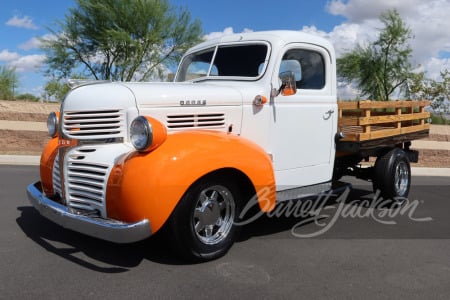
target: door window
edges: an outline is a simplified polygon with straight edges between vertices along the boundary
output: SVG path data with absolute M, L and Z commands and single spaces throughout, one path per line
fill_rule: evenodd
M 301 76 L 300 80 L 296 81 L 297 89 L 322 89 L 325 85 L 325 66 L 324 59 L 321 54 L 315 51 L 300 49 L 291 49 L 285 53 L 282 59 L 284 61 L 290 61 L 295 60 L 299 62 L 301 66 Z M 289 70 L 282 70 L 280 67 L 280 72 L 284 72 Z M 287 65 L 282 63 L 281 66 L 285 66 Z

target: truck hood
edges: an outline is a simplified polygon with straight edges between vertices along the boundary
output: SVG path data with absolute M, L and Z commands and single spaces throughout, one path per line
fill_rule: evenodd
M 72 138 L 92 139 L 110 137 L 127 139 L 127 129 L 136 115 L 147 115 L 159 120 L 171 131 L 199 129 L 231 132 L 239 134 L 242 120 L 242 94 L 235 88 L 206 83 L 149 83 L 95 82 L 77 87 L 70 91 L 64 100 L 61 107 L 64 114 L 62 129 L 65 137 Z M 109 126 L 115 130 L 109 130 Z M 119 125 L 115 122 L 119 120 Z
M 65 101 L 66 107 L 74 104 L 78 107 L 90 107 L 94 109 L 98 106 L 105 107 L 105 105 L 128 107 L 133 104 L 140 108 L 162 107 L 213 106 L 237 106 L 242 105 L 242 94 L 235 88 L 211 84 L 199 83 L 152 83 L 128 82 L 124 83 L 120 82 L 92 82 L 92 83 L 80 86 L 72 90 Z
M 188 82 L 184 83 L 121 83 L 125 86 L 134 94 L 138 108 L 163 107 L 201 106 L 237 106 L 242 104 L 242 96 L 240 92 L 234 88 L 202 83 L 193 83 Z

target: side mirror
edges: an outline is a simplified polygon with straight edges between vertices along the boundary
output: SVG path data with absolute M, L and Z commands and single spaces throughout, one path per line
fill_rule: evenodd
M 302 71 L 300 62 L 297 60 L 282 60 L 280 66 L 280 71 L 279 76 L 281 80 L 281 86 L 277 94 L 281 93 L 284 96 L 288 96 L 296 94 L 297 90 L 296 85 L 296 81 L 300 81 L 302 78 Z
M 290 71 L 288 71 L 280 74 L 281 83 L 280 92 L 283 96 L 286 96 L 295 95 L 297 91 L 295 76 L 294 72 Z

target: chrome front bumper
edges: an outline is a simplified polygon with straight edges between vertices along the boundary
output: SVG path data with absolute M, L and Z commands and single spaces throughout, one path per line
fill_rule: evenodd
M 144 220 L 134 223 L 126 223 L 118 221 L 100 218 L 96 218 L 75 214 L 70 211 L 68 207 L 62 205 L 46 197 L 42 191 L 40 182 L 37 182 L 27 187 L 28 198 L 31 203 L 43 216 L 65 228 L 104 240 L 119 243 L 130 243 L 142 240 L 151 236 L 151 227 L 148 220 Z

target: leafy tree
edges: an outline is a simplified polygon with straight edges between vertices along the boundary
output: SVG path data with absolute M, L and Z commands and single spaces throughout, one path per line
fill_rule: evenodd
M 396 10 L 392 10 L 382 14 L 379 20 L 385 25 L 379 35 L 377 40 L 365 46 L 357 46 L 354 50 L 344 54 L 337 61 L 337 70 L 339 79 L 347 83 L 355 83 L 360 90 L 362 95 L 375 100 L 389 100 L 390 96 L 398 89 L 404 90 L 408 79 L 412 76 L 412 67 L 409 61 L 411 56 L 412 51 L 407 42 L 412 36 L 412 32 L 403 21 Z
M 14 94 L 19 82 L 16 72 L 15 68 L 13 68 L 6 66 L 0 66 L 0 99 L 7 100 L 15 99 L 14 98 Z
M 431 101 L 431 106 L 434 111 L 438 113 L 442 120 L 444 118 L 444 114 L 450 112 L 450 71 L 446 69 L 446 70 L 440 73 L 441 81 L 432 80 L 432 79 L 425 78 L 425 73 L 415 74 L 408 82 L 408 92 L 411 98 L 416 99 L 425 99 Z
M 429 100 L 428 96 L 430 91 L 429 88 L 429 83 L 430 83 L 429 79 L 425 78 L 425 72 L 420 72 L 418 73 L 413 73 L 407 80 L 405 93 L 407 97 L 413 100 Z
M 67 83 L 62 83 L 61 81 L 56 79 L 52 79 L 45 84 L 44 89 L 44 94 L 43 96 L 45 100 L 54 101 L 61 101 L 70 89 L 70 88 Z
M 152 77 L 161 76 L 165 66 L 178 61 L 185 50 L 199 41 L 201 33 L 201 26 L 199 20 L 191 21 L 190 13 L 185 9 L 177 9 L 171 6 L 167 0 L 77 0 L 77 7 L 71 8 L 64 21 L 58 21 L 59 31 L 49 29 L 57 38 L 43 40 L 43 48 L 47 55 L 47 73 L 56 78 L 69 78 L 74 71 L 83 70 L 83 76 L 94 79 L 128 81 L 134 80 L 143 81 Z

